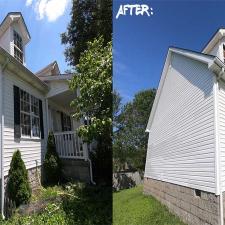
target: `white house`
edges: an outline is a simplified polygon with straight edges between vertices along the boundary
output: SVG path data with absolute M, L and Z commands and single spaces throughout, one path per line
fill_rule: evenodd
M 83 143 L 77 135 L 75 131 L 80 122 L 74 120 L 71 116 L 73 112 L 70 103 L 72 99 L 76 98 L 77 94 L 68 89 L 68 81 L 72 78 L 72 74 L 61 74 L 56 61 L 52 63 L 36 73 L 31 72 L 26 66 L 26 45 L 31 39 L 30 35 L 22 15 L 18 12 L 12 12 L 8 14 L 0 25 L 0 155 L 1 201 L 1 210 L 3 211 L 5 187 L 5 180 L 7 177 L 13 152 L 17 149 L 21 150 L 22 157 L 29 172 L 32 185 L 35 185 L 35 179 L 34 174 L 40 170 L 45 153 L 48 134 L 49 131 L 53 131 L 55 136 L 57 150 L 60 157 L 65 161 L 65 172 L 76 178 L 88 181 L 92 179 L 91 170 L 91 162 L 89 158 L 87 145 Z
M 219 29 L 214 35 L 204 48 L 202 52 L 197 52 L 189 50 L 172 47 L 169 48 L 156 96 L 147 127 L 149 133 L 149 137 L 145 171 L 144 192 L 154 196 L 167 206 L 173 212 L 179 216 L 182 220 L 188 224 L 224 224 L 224 217 L 225 201 L 223 196 L 225 192 L 225 62 L 225 29 Z

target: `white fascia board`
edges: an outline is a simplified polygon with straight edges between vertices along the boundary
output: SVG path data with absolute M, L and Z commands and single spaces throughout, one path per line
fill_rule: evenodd
M 13 72 L 14 73 L 22 79 L 31 84 L 32 86 L 36 88 L 42 92 L 47 93 L 49 90 L 49 86 L 41 80 L 23 65 L 19 62 L 12 56 L 2 48 L 0 46 L 0 64 L 3 64 L 7 58 L 9 61 L 9 62 L 6 69 Z
M 210 51 L 215 45 L 224 35 L 224 29 L 219 29 L 218 31 L 213 37 L 203 50 L 202 53 L 206 53 L 206 54 L 210 52 Z
M 50 81 L 61 80 L 65 80 L 63 81 L 67 80 L 71 80 L 72 79 L 74 75 L 73 74 L 69 74 L 67 75 L 59 75 L 55 76 L 55 75 L 50 76 L 46 76 L 40 77 L 42 76 L 38 77 L 43 81 Z
M 146 130 L 146 132 L 150 132 L 152 123 L 155 113 L 158 103 L 161 93 L 164 83 L 169 66 L 170 66 L 172 52 L 173 53 L 179 54 L 185 56 L 194 60 L 200 61 L 200 62 L 208 64 L 208 65 L 213 63 L 213 59 L 217 57 L 213 57 L 207 56 L 201 55 L 201 53 L 197 53 L 190 51 L 177 48 L 169 48 L 163 70 L 160 80 L 156 95 L 151 112 L 148 122 Z
M 161 76 L 158 87 L 155 98 L 151 111 L 147 126 L 146 131 L 146 132 L 150 132 L 151 127 L 152 123 L 155 113 L 158 103 L 161 93 L 162 88 L 164 83 L 166 74 L 168 69 L 171 57 L 171 52 L 169 48 L 166 58 L 166 59 Z

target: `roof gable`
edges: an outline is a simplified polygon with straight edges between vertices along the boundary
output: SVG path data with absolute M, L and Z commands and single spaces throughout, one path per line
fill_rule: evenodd
M 0 25 L 0 37 L 4 34 L 7 29 L 14 23 L 17 23 L 21 32 L 24 43 L 25 44 L 27 44 L 30 40 L 31 38 L 28 30 L 23 17 L 21 13 L 19 12 L 11 12 L 7 14 L 7 15 L 4 19 Z
M 38 77 L 42 77 L 49 76 L 59 75 L 60 73 L 60 72 L 57 61 L 55 61 L 51 63 L 39 71 L 35 73 Z
M 179 48 L 171 47 L 170 47 L 167 54 L 164 66 L 160 80 L 156 95 L 151 112 L 149 120 L 147 126 L 146 131 L 149 132 L 153 121 L 156 110 L 158 103 L 163 87 L 166 76 L 169 66 L 171 62 L 171 57 L 172 53 L 179 54 L 192 59 L 195 60 L 205 63 L 211 66 L 212 65 L 215 58 L 217 58 L 217 57 L 210 55 L 205 54 L 198 52 L 188 50 Z

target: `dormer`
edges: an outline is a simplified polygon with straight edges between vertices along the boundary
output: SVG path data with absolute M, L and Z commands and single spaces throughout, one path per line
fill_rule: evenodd
M 60 71 L 58 66 L 57 61 L 55 61 L 51 63 L 36 73 L 35 74 L 39 77 L 44 77 L 51 76 L 60 75 Z
M 222 28 L 216 31 L 216 32 L 210 40 L 206 45 L 204 48 L 202 52 L 206 54 L 208 54 L 216 56 L 223 62 L 225 63 L 225 29 Z
M 1 47 L 14 57 L 21 63 L 25 66 L 25 48 L 26 44 L 30 41 L 30 35 L 27 28 L 22 15 L 20 12 L 9 12 L 3 21 L 0 25 L 0 47 Z

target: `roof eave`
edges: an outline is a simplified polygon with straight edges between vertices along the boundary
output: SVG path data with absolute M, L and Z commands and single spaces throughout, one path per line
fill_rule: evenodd
M 219 29 L 216 33 L 210 40 L 207 44 L 202 51 L 204 53 L 209 53 L 215 45 L 224 35 L 224 29 Z
M 49 91 L 49 86 L 41 80 L 28 69 L 23 65 L 19 62 L 12 56 L 6 51 L 1 47 L 0 48 L 0 64 L 4 64 L 8 57 L 9 61 L 9 64 L 8 62 L 6 69 L 9 69 L 7 70 L 11 71 L 20 77 L 24 80 L 29 83 L 40 91 L 46 93 Z

